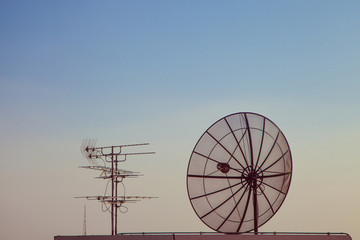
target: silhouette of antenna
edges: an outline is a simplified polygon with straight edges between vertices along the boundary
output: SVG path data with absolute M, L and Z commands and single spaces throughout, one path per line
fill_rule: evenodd
M 135 178 L 142 175 L 138 172 L 123 170 L 118 168 L 119 163 L 126 161 L 128 156 L 139 155 L 147 155 L 156 153 L 154 152 L 130 152 L 124 151 L 130 147 L 135 147 L 149 145 L 149 143 L 132 144 L 113 146 L 99 147 L 95 147 L 96 143 L 96 140 L 90 139 L 84 139 L 81 146 L 81 151 L 85 158 L 87 158 L 91 165 L 89 166 L 81 166 L 80 168 L 90 169 L 99 171 L 102 173 L 96 178 L 107 179 L 109 184 L 111 181 L 111 196 L 107 196 L 106 192 L 108 184 L 106 186 L 105 194 L 102 196 L 92 196 L 78 197 L 81 198 L 85 198 L 91 200 L 99 200 L 103 205 L 103 211 L 109 211 L 111 214 L 111 235 L 117 235 L 118 212 L 125 213 L 128 208 L 123 204 L 128 203 L 134 203 L 143 199 L 151 199 L 156 197 L 142 196 L 125 196 L 125 187 L 122 181 L 126 178 Z M 119 197 L 118 190 L 118 185 L 119 183 L 123 185 L 124 189 L 124 195 Z M 83 230 L 86 236 L 86 220 L 85 220 Z
M 83 229 L 83 235 L 86 236 L 86 206 L 84 203 L 84 214 Z

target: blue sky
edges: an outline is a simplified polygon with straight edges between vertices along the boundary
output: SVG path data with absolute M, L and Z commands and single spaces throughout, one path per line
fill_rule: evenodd
M 359 104 L 360 6 L 358 1 L 86 1 L 0 1 L 0 102 L 1 164 L 0 237 L 5 239 L 46 239 L 59 234 L 81 234 L 83 202 L 72 198 L 78 195 L 97 194 L 103 191 L 104 183 L 92 179 L 93 174 L 76 166 L 86 164 L 79 150 L 82 138 L 97 138 L 100 145 L 112 145 L 137 142 L 150 142 L 149 150 L 156 151 L 156 156 L 127 163 L 129 168 L 145 172 L 145 177 L 129 184 L 127 189 L 161 197 L 150 204 L 146 202 L 131 206 L 130 211 L 122 217 L 127 219 L 122 231 L 208 231 L 192 210 L 186 195 L 185 179 L 187 162 L 197 140 L 209 126 L 223 116 L 236 112 L 249 111 L 263 114 L 275 122 L 284 132 L 292 149 L 294 165 L 293 181 L 288 197 L 275 217 L 262 227 L 261 231 L 338 231 L 350 233 L 354 239 L 360 236 L 357 218 L 359 214 L 360 188 L 357 146 L 360 116 Z M 95 234 L 108 234 L 109 216 L 102 213 L 98 204 L 89 202 L 88 232 Z M 145 212 L 148 216 L 139 221 L 137 215 Z M 25 231 L 16 230 L 19 223 Z

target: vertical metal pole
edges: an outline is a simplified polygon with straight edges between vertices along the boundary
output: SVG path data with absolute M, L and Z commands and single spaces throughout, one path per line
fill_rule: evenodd
M 248 132 L 248 140 L 250 149 L 251 165 L 251 180 L 252 182 L 253 194 L 254 220 L 254 232 L 256 236 L 258 233 L 258 211 L 257 192 L 257 182 L 256 171 L 255 167 L 256 167 L 254 163 L 253 148 L 251 135 L 251 131 L 247 116 L 248 115 L 244 114 L 245 119 Z
M 257 186 L 256 177 L 253 181 L 253 198 L 254 214 L 254 232 L 256 236 L 258 233 L 258 210 L 257 193 Z
M 84 215 L 83 230 L 83 235 L 86 236 L 86 206 L 84 203 Z
M 117 173 L 118 165 L 118 161 L 117 157 L 118 157 L 116 154 L 115 163 L 115 170 L 116 174 L 115 179 L 115 196 L 116 198 L 114 199 L 116 203 L 115 208 L 115 235 L 117 235 L 118 231 L 117 233 L 117 228 L 118 212 L 118 197 L 117 199 L 118 195 L 118 177 Z
M 111 227 L 111 234 L 114 235 L 114 186 L 115 188 L 114 183 L 114 148 L 112 145 L 111 150 L 111 157 L 112 165 L 111 169 L 112 183 L 112 190 L 111 207 L 111 222 L 112 226 Z

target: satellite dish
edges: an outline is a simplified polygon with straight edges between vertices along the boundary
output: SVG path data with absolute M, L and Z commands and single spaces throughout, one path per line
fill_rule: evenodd
M 269 119 L 259 114 L 244 112 L 240 112 L 223 117 L 208 128 L 198 141 L 194 148 L 189 161 L 187 175 L 187 188 L 190 201 L 194 210 L 200 219 L 209 227 L 216 231 L 224 233 L 236 233 L 253 231 L 257 233 L 259 227 L 268 221 L 278 210 L 282 204 L 289 190 L 292 173 L 292 158 L 288 143 L 282 131 Z

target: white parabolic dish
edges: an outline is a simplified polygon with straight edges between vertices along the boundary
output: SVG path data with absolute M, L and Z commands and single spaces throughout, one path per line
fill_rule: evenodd
M 200 219 L 213 230 L 224 233 L 236 233 L 253 231 L 257 232 L 259 227 L 268 221 L 278 210 L 282 204 L 289 190 L 292 173 L 292 159 L 289 145 L 282 131 L 270 120 L 262 115 L 246 112 L 240 112 L 223 117 L 208 128 L 198 141 L 194 148 L 189 161 L 187 173 L 187 186 L 189 198 L 193 208 Z

